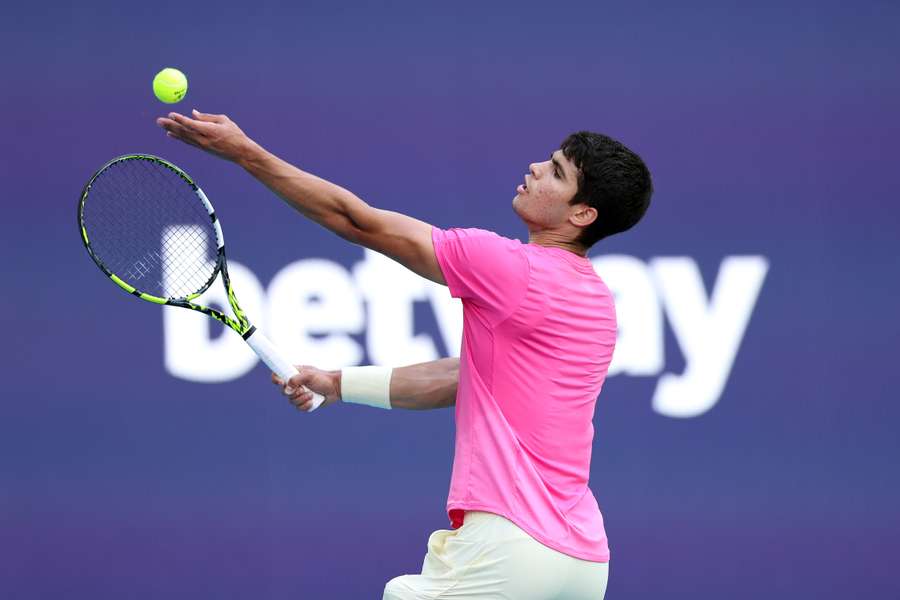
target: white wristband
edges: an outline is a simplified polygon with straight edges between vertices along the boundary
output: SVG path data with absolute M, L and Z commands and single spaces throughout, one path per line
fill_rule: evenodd
M 341 397 L 343 402 L 362 404 L 385 409 L 390 409 L 390 384 L 392 368 L 375 366 L 364 366 L 360 367 L 350 367 L 342 369 L 341 376 Z

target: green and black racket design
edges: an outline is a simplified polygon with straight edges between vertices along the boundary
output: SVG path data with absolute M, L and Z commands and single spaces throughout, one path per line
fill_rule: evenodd
M 156 304 L 181 307 L 199 311 L 223 323 L 241 335 L 267 366 L 285 381 L 297 372 L 293 366 L 262 332 L 254 327 L 238 304 L 228 273 L 221 225 L 209 200 L 195 182 L 182 170 L 166 160 L 151 155 L 135 154 L 118 157 L 108 162 L 93 175 L 83 189 L 78 206 L 78 222 L 83 243 L 94 262 L 118 286 L 134 296 Z M 192 302 L 211 286 L 220 274 L 235 318 L 215 309 Z M 313 410 L 323 403 L 322 396 L 314 393 Z

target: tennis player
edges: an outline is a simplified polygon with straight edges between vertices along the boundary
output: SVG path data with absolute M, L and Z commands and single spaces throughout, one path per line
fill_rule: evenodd
M 373 208 L 349 191 L 288 164 L 253 141 L 228 117 L 194 112 L 191 117 L 173 113 L 157 120 L 170 136 L 240 165 L 302 214 L 347 240 L 388 255 L 421 276 L 449 287 L 450 294 L 463 300 L 464 328 L 460 357 L 398 368 L 354 367 L 331 373 L 306 366 L 287 383 L 272 378 L 302 411 L 310 408 L 311 389 L 326 396 L 326 404 L 352 402 L 385 408 L 428 409 L 455 406 L 457 435 L 447 508 L 451 528 L 431 534 L 421 573 L 395 577 L 385 586 L 384 600 L 428 599 L 599 600 L 605 596 L 610 555 L 601 512 L 588 484 L 595 404 L 613 355 L 617 332 L 613 297 L 585 254 L 595 242 L 635 226 L 648 208 L 652 191 L 650 173 L 639 156 L 608 136 L 587 132 L 572 133 L 546 160 L 531 164 L 511 204 L 529 231 L 527 244 L 479 229 L 440 229 L 402 214 Z

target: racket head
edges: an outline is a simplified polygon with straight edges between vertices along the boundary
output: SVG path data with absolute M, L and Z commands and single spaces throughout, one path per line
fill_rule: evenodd
M 78 222 L 82 240 L 95 265 L 122 289 L 145 300 L 161 304 L 189 302 L 207 290 L 224 266 L 224 244 L 220 225 L 210 202 L 191 177 L 180 168 L 162 158 L 146 154 L 129 154 L 112 159 L 95 172 L 83 188 L 78 205 Z

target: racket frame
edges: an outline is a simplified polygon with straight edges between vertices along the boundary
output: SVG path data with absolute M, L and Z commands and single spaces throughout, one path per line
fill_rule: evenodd
M 79 199 L 77 215 L 82 241 L 94 263 L 122 290 L 141 299 L 155 304 L 185 308 L 201 312 L 219 321 L 241 335 L 259 357 L 285 381 L 297 371 L 289 360 L 253 325 L 239 305 L 228 274 L 222 229 L 212 204 L 202 190 L 188 174 L 171 162 L 151 154 L 127 154 L 112 159 L 97 170 L 83 188 Z M 216 257 L 213 271 L 200 290 L 185 296 L 174 298 L 165 298 L 146 293 L 125 282 L 108 268 L 94 252 L 84 221 L 84 208 L 92 186 L 98 177 L 113 165 L 127 160 L 145 160 L 154 162 L 170 170 L 190 186 L 206 208 L 216 236 Z M 218 310 L 192 302 L 207 291 L 219 274 L 222 280 L 234 318 Z M 313 402 L 311 410 L 318 408 L 325 399 L 320 395 L 313 392 Z
M 201 312 L 225 324 L 246 339 L 254 332 L 255 328 L 240 307 L 232 287 L 225 256 L 224 238 L 221 226 L 211 203 L 203 191 L 187 173 L 167 160 L 148 154 L 129 154 L 114 158 L 98 169 L 83 188 L 78 205 L 78 221 L 82 241 L 95 264 L 121 289 L 146 301 L 162 305 L 176 306 Z M 109 269 L 94 252 L 84 222 L 84 208 L 94 181 L 106 170 L 116 164 L 127 160 L 145 160 L 154 162 L 170 170 L 191 187 L 206 209 L 214 229 L 216 238 L 216 251 L 215 266 L 210 276 L 200 290 L 185 296 L 174 298 L 164 298 L 144 292 L 125 282 Z M 235 318 L 215 309 L 191 302 L 208 290 L 220 273 Z

